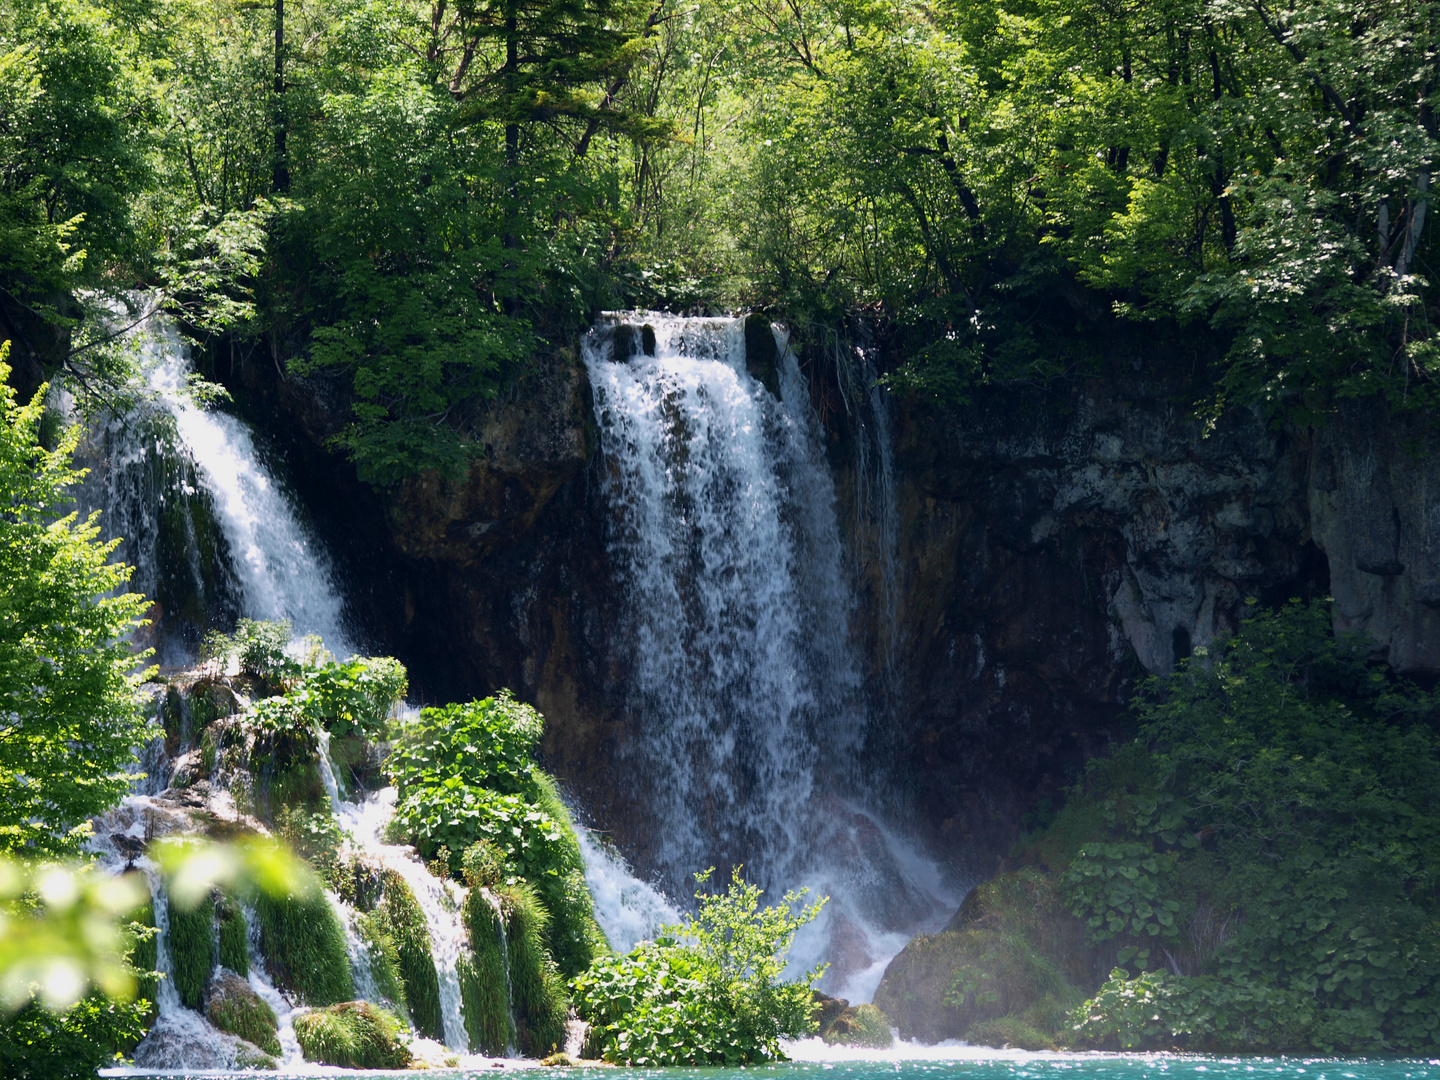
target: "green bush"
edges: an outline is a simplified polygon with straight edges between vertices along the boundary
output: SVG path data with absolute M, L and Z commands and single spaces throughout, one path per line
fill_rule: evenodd
M 1440 699 L 1367 662 L 1365 643 L 1334 638 L 1327 605 L 1291 603 L 1277 613 L 1258 612 L 1213 658 L 1201 652 L 1171 676 L 1148 682 L 1137 704 L 1139 737 L 1110 759 L 1097 763 L 1049 832 L 1076 837 L 1061 881 L 1074 913 L 1086 921 L 1092 944 L 1124 965 L 1084 1011 L 1079 1037 L 1112 1045 L 1150 1045 L 1181 1039 L 1216 1050 L 1295 1048 L 1333 1052 L 1432 1053 L 1440 1040 Z M 1063 866 L 1067 855 L 1051 844 L 1052 862 Z M 1134 1020 L 1153 1004 L 1153 1019 Z
M 383 919 L 385 932 L 395 944 L 397 968 L 403 987 L 411 1023 L 420 1034 L 431 1039 L 443 1040 L 443 1021 L 439 997 L 439 982 L 430 946 L 429 929 L 423 912 L 407 882 L 391 869 L 382 874 L 383 895 L 376 913 Z
M 779 1039 L 813 1033 L 815 1004 L 810 987 L 823 968 L 791 981 L 782 980 L 787 954 L 797 930 L 816 916 L 824 901 L 796 911 L 803 894 L 787 893 L 784 906 L 759 909 L 760 889 L 741 881 L 737 870 L 725 894 L 700 894 L 697 915 L 655 942 L 643 944 L 624 957 L 603 957 L 573 982 L 577 1011 L 590 1024 L 586 1054 L 629 1065 L 737 1065 L 783 1059 Z M 702 886 L 709 878 L 708 872 L 697 876 Z
M 594 917 L 574 828 L 553 781 L 530 758 L 544 724 L 538 713 L 504 693 L 482 701 L 425 710 L 403 726 L 387 767 L 398 789 L 398 804 L 390 835 L 413 843 L 425 859 L 444 859 L 453 875 L 473 874 L 464 861 L 476 842 L 485 842 L 484 857 L 491 865 L 483 876 L 489 885 L 524 880 L 535 887 L 550 917 L 545 941 L 555 962 L 567 976 L 584 971 L 596 954 L 608 950 Z
M 509 964 L 503 907 L 497 910 L 498 898 L 483 885 L 473 884 L 465 900 L 464 919 L 470 948 L 469 955 L 461 958 L 459 973 L 467 1032 L 472 1052 L 498 1056 L 505 1054 L 514 1044 L 515 1035 L 511 1013 Z
M 1334 1023 L 1308 994 L 1254 983 L 1240 983 L 1211 976 L 1185 977 L 1158 970 L 1131 977 L 1122 969 L 1115 969 L 1094 997 L 1076 1009 L 1073 1015 L 1072 1043 L 1114 1050 L 1245 1050 L 1269 1053 L 1306 1050 L 1317 1044 L 1337 1042 L 1351 1034 L 1334 1028 Z
M 353 733 L 373 737 L 384 733 L 391 712 L 404 695 L 407 685 L 406 671 L 399 661 L 388 657 L 356 657 L 345 661 L 331 661 L 305 673 L 299 683 L 282 695 L 261 700 L 252 709 L 253 721 L 258 728 L 274 731 L 323 729 L 342 737 Z
M 300 665 L 288 655 L 286 650 L 292 639 L 291 623 L 284 620 L 269 621 L 240 618 L 233 634 L 227 635 L 218 631 L 207 633 L 201 643 L 200 655 L 202 660 L 216 662 L 222 670 L 232 656 L 238 659 L 240 672 L 263 682 L 267 687 L 278 689 L 287 681 L 298 677 L 301 672 Z
M 304 898 L 292 896 L 279 898 L 263 893 L 257 896 L 255 909 L 260 931 L 262 949 L 276 983 L 282 989 L 294 992 L 309 1006 L 326 1006 L 353 998 L 354 987 L 345 934 L 335 913 L 323 893 Z
M 356 921 L 357 932 L 366 947 L 371 975 L 383 1006 L 392 1011 L 407 1023 L 411 1022 L 403 981 L 399 971 L 400 964 L 398 948 L 383 915 L 377 911 L 359 915 Z
M 169 945 L 173 971 L 173 982 L 182 1004 L 199 1012 L 202 1006 L 205 988 L 215 964 L 214 905 L 212 897 L 208 896 L 192 910 L 179 907 L 171 900 L 168 905 L 169 931 Z
M 368 1002 L 352 1001 L 334 1005 L 298 1016 L 294 1022 L 295 1033 L 305 1059 L 311 1062 L 355 1069 L 403 1069 L 411 1062 L 406 1030 L 397 1018 Z
M 11 1015 L 0 1016 L 0 1075 L 10 1080 L 94 1080 L 98 1068 L 116 1064 L 118 1056 L 131 1050 L 146 1032 L 148 1003 L 143 1000 L 121 1003 L 94 993 L 58 1015 L 32 1002 Z

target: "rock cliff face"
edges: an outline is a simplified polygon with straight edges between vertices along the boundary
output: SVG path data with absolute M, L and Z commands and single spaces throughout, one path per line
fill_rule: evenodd
M 1155 368 L 1126 364 L 1119 371 L 1040 393 L 985 392 L 964 408 L 892 402 L 893 476 L 893 603 L 880 599 L 885 537 L 875 523 L 875 491 L 844 412 L 826 406 L 840 503 L 862 604 L 857 629 L 868 648 L 871 698 L 880 706 L 872 746 L 938 848 L 976 873 L 988 872 L 1022 824 L 1124 725 L 1124 704 L 1139 677 L 1162 671 L 1237 625 L 1247 601 L 1334 594 L 1337 627 L 1368 635 L 1394 666 L 1414 673 L 1440 673 L 1440 454 L 1423 416 L 1395 417 L 1370 402 L 1349 405 L 1323 430 L 1274 430 L 1257 411 L 1233 410 L 1208 432 L 1187 414 L 1187 385 Z M 619 603 L 609 564 L 588 384 L 573 353 L 547 356 L 517 392 L 473 418 L 487 451 L 461 482 L 422 476 L 382 495 L 365 488 L 322 443 L 344 420 L 349 405 L 334 388 L 282 379 L 269 359 L 216 365 L 252 418 L 271 433 L 352 585 L 357 618 L 372 646 L 401 656 L 426 699 L 452 698 L 509 686 L 547 714 L 546 761 L 627 849 L 645 846 L 625 765 L 627 733 L 617 703 L 628 643 L 612 639 Z M 832 376 L 816 376 L 817 401 L 837 392 Z

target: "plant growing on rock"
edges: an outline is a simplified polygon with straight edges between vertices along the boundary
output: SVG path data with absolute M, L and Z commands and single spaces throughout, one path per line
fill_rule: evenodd
M 823 972 L 823 966 L 791 981 L 783 978 L 787 955 L 796 932 L 818 914 L 826 900 L 801 907 L 804 891 L 787 893 L 783 905 L 760 908 L 761 889 L 742 880 L 737 867 L 725 893 L 697 893 L 700 907 L 694 916 L 678 926 L 665 928 L 665 937 L 642 944 L 624 957 L 603 957 L 573 982 L 577 1011 L 590 1025 L 586 1052 L 612 1062 L 646 1066 L 671 1065 L 739 1065 L 784 1059 L 779 1040 L 807 1035 L 815 1029 L 812 984 Z M 711 870 L 697 875 L 699 885 L 707 884 Z
M 294 1023 L 295 1034 L 307 1061 L 355 1069 L 398 1069 L 406 1067 L 410 1061 L 409 1041 L 404 1025 L 394 1016 L 368 1002 L 349 1001 L 298 1016 Z
M 533 754 L 544 724 L 538 712 L 504 692 L 480 701 L 427 709 L 399 726 L 397 741 L 386 766 L 397 787 L 397 808 L 390 827 L 391 839 L 412 842 L 425 860 L 443 859 L 452 875 L 463 875 L 465 854 L 480 840 L 503 864 L 505 881 L 534 885 L 548 913 L 546 944 L 563 973 L 572 976 L 585 968 L 594 954 L 607 948 L 595 922 L 589 896 L 583 884 L 584 868 L 573 826 L 552 780 L 534 763 Z

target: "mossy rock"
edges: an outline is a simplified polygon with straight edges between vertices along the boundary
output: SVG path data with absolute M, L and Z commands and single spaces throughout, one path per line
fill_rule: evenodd
M 969 1030 L 968 1039 L 971 1044 L 1001 1048 L 1012 1048 L 1030 1051 L 1055 1050 L 1059 1048 L 1053 1038 L 1021 1017 L 1008 1016 L 973 1024 Z
M 905 1037 L 931 1043 L 953 1038 L 972 1040 L 974 1026 L 1007 1018 L 1033 1026 L 1063 1023 L 1064 1009 L 1081 1001 L 1091 965 L 1083 924 L 1071 915 L 1060 897 L 1055 877 L 1033 867 L 992 878 L 972 892 L 944 932 L 914 938 L 889 966 L 873 1000 Z M 1038 1034 L 1051 1038 L 1059 1027 Z
M 827 1044 L 879 1049 L 889 1048 L 893 1043 L 893 1034 L 888 1021 L 880 1009 L 871 1004 L 863 1004 L 846 1008 L 820 1032 L 821 1037 Z
M 222 969 L 210 982 L 207 992 L 207 1017 L 216 1028 L 245 1040 L 269 1055 L 278 1056 L 282 1052 L 278 1037 L 278 1022 L 273 1009 L 236 973 Z
M 823 1033 L 849 1008 L 849 1000 L 829 996 L 817 990 L 812 990 L 812 996 L 816 1006 L 814 1017 L 817 1032 L 823 1037 Z
M 259 1048 L 247 1043 L 243 1042 L 237 1048 L 235 1066 L 236 1070 L 254 1070 L 275 1071 L 280 1068 L 280 1062 L 278 1058 L 267 1054 Z
M 411 1055 L 406 1030 L 398 1018 L 368 1002 L 351 1000 L 297 1016 L 294 1021 L 295 1033 L 305 1059 L 313 1063 L 360 1069 L 400 1069 L 410 1065 Z

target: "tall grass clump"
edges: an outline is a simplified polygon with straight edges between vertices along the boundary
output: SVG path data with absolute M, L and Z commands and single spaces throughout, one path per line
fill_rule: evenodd
M 216 902 L 216 915 L 218 927 L 218 956 L 220 965 L 243 977 L 249 976 L 248 922 L 243 910 L 233 897 L 221 893 Z
M 517 1037 L 520 1049 L 529 1056 L 543 1057 L 564 1046 L 565 1026 L 570 1004 L 562 975 L 544 945 L 549 926 L 549 915 L 536 890 L 525 881 L 500 887 L 500 896 L 505 918 L 511 992 L 516 1015 Z
M 430 944 L 428 923 L 407 881 L 392 869 L 382 873 L 383 896 L 375 912 L 383 923 L 385 933 L 395 945 L 397 971 L 402 984 L 411 1023 L 422 1036 L 438 1040 L 443 1039 L 443 1022 L 439 997 L 439 984 Z
M 508 993 L 509 987 L 508 960 L 504 945 L 503 911 L 497 911 L 493 894 L 484 886 L 473 883 L 466 899 L 463 915 L 470 946 L 470 955 L 462 958 L 459 970 L 466 1027 L 472 1052 L 498 1056 L 504 1054 L 510 1047 L 514 1038 Z
M 308 1005 L 325 1006 L 354 998 L 354 985 L 344 931 L 324 895 L 317 892 L 312 897 L 302 898 L 293 895 L 279 898 L 264 894 L 257 897 L 256 912 L 262 947 L 277 985 L 298 995 Z
M 305 1059 L 315 1063 L 357 1069 L 401 1069 L 407 1067 L 411 1059 L 405 1028 L 397 1018 L 368 1002 L 354 1000 L 298 1016 L 294 1022 L 295 1033 Z
M 208 896 L 193 909 L 180 908 L 172 901 L 168 902 L 169 938 L 174 984 L 183 1006 L 197 1011 L 201 1009 L 206 984 L 214 965 L 215 955 L 213 899 Z

